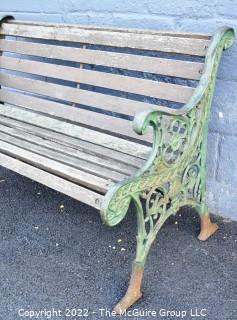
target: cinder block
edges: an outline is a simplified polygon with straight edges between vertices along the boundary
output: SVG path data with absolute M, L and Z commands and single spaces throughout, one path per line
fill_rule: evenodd
M 36 21 L 51 22 L 62 22 L 62 15 L 60 14 L 50 14 L 34 13 L 16 12 L 15 13 L 9 12 L 9 14 L 13 14 L 14 18 L 20 20 Z
M 215 4 L 216 4 L 216 14 L 219 15 L 220 18 L 223 18 L 236 19 L 237 15 L 236 5 L 236 1 L 230 0 L 220 1 L 222 0 L 217 0 L 212 2 Z
M 210 130 L 215 132 L 219 132 L 223 134 L 232 134 L 232 135 L 236 134 L 237 128 L 237 82 L 221 80 L 217 80 L 215 92 L 213 100 L 212 110 L 211 113 Z
M 16 0 L 12 1 L 1 1 L 0 8 L 1 11 L 14 12 L 41 12 L 41 1 L 38 0 L 34 1 L 26 0 Z
M 232 48 L 231 48 L 224 52 L 223 58 L 220 64 L 219 69 L 218 75 L 218 79 L 224 80 L 233 81 L 237 82 L 237 64 L 235 60 L 237 55 L 237 43 L 235 43 Z
M 175 19 L 171 17 L 166 18 L 166 17 L 162 18 L 154 16 L 130 14 L 119 13 L 99 12 L 92 12 L 78 12 L 68 13 L 66 16 L 65 21 L 68 22 L 83 24 L 87 24 L 103 26 L 109 26 L 131 28 L 141 28 L 163 30 L 175 30 Z
M 209 207 L 211 213 L 223 216 L 237 220 L 236 212 L 237 200 L 237 195 L 236 188 L 231 188 L 228 186 L 222 183 L 220 183 L 214 180 L 209 180 L 207 184 L 207 203 Z
M 225 184 L 232 188 L 236 190 L 237 182 L 236 166 L 237 152 L 237 136 L 228 136 L 226 135 L 220 139 L 219 156 L 217 172 L 217 178 L 218 182 Z M 237 203 L 237 197 L 236 199 L 236 205 Z
M 210 17 L 213 13 L 214 9 L 216 13 L 216 6 L 215 2 L 217 1 L 212 1 L 208 2 L 204 0 L 191 0 L 193 1 L 185 0 L 180 1 L 178 0 L 170 0 L 162 1 L 162 3 L 155 0 L 150 0 L 148 1 L 147 2 L 147 6 L 150 12 L 161 15 L 172 15 L 186 17 L 192 17 L 192 18 L 201 16 L 204 17 Z
M 87 11 L 102 12 L 106 13 L 113 12 L 125 12 L 123 13 L 131 12 L 141 14 L 147 12 L 147 8 L 146 4 L 142 1 L 136 0 L 125 1 L 109 0 L 97 1 L 99 0 L 91 0 L 87 1 L 81 0 L 72 0 L 70 1 L 64 1 L 66 10 L 69 12 L 80 12 Z
M 38 2 L 40 3 L 41 11 L 45 13 L 62 13 L 64 12 L 66 8 L 68 3 L 70 3 L 70 1 L 61 0 L 57 0 L 43 1 L 38 0 L 34 2 Z
M 34 0 L 35 1 L 27 0 L 15 0 L 13 1 L 1 1 L 0 8 L 1 11 L 15 12 L 19 12 L 32 13 L 32 12 L 37 13 L 45 12 L 46 13 L 61 13 L 63 8 L 65 8 L 65 4 L 69 2 L 68 1 L 62 0 L 52 0 L 48 1 Z
M 200 18 L 195 18 L 189 17 L 191 18 L 185 17 L 176 17 L 176 29 L 179 30 L 195 32 L 203 32 L 212 33 L 218 28 L 223 26 L 224 25 L 231 26 L 235 28 L 236 28 L 236 19 L 229 19 L 225 17 L 220 17 L 218 16 L 214 19 L 203 16 Z

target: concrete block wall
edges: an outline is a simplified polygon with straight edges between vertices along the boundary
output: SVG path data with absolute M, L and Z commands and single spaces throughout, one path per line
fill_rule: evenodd
M 18 19 L 87 24 L 103 26 L 133 27 L 140 28 L 202 32 L 212 32 L 218 27 L 224 25 L 233 26 L 237 31 L 237 0 L 214 0 L 210 1 L 202 0 L 148 0 L 144 1 L 140 0 L 89 0 L 85 1 L 79 0 L 9 0 L 0 2 L 0 14 L 12 14 Z M 208 161 L 208 203 L 212 212 L 220 215 L 237 219 L 237 167 L 236 163 L 237 153 L 237 39 L 235 45 L 224 53 L 219 70 L 212 110 L 212 115 L 209 130 Z

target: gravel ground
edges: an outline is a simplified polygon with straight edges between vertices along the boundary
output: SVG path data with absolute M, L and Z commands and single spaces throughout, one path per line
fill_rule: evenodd
M 129 212 L 126 219 L 118 226 L 111 229 L 101 223 L 98 211 L 74 200 L 7 170 L 0 168 L 0 175 L 0 227 L 0 320 L 31 319 L 85 319 L 86 317 L 73 316 L 73 309 L 85 308 L 90 310 L 87 319 L 110 319 L 109 315 L 99 309 L 111 309 L 125 291 L 135 250 L 135 219 L 134 212 Z M 220 227 L 219 233 L 203 244 L 196 239 L 199 229 L 198 217 L 194 211 L 186 209 L 170 219 L 162 229 L 150 253 L 147 263 L 143 288 L 144 296 L 135 306 L 141 314 L 137 317 L 134 309 L 134 315 L 121 316 L 120 319 L 180 319 L 182 315 L 184 319 L 232 320 L 237 319 L 236 307 L 237 303 L 237 222 L 214 216 Z M 199 314 L 201 309 L 206 309 L 207 317 L 191 317 L 190 310 L 195 314 L 196 307 Z M 157 316 L 143 316 L 142 312 L 157 311 Z M 168 314 L 168 311 L 175 311 L 176 315 Z M 65 311 L 71 316 L 66 317 Z M 35 314 L 29 314 L 30 309 Z M 179 316 L 178 311 L 184 312 Z

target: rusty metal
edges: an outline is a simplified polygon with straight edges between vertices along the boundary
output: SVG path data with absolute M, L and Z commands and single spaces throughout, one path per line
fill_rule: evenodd
M 216 223 L 212 223 L 209 215 L 200 216 L 201 228 L 200 235 L 199 233 L 198 239 L 202 241 L 205 241 L 218 230 L 218 225 Z
M 143 276 L 144 270 L 144 266 L 136 263 L 134 263 L 130 280 L 129 285 L 127 291 L 125 295 L 117 305 L 115 306 L 114 310 L 117 314 L 121 314 L 120 315 L 136 302 L 142 297 L 141 287 L 142 283 Z

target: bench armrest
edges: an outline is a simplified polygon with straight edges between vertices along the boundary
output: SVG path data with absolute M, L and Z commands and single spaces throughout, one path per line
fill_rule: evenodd
M 209 92 L 213 93 L 214 86 L 218 67 L 222 51 L 232 46 L 234 42 L 234 29 L 229 27 L 220 27 L 214 34 L 212 38 L 211 43 L 208 49 L 206 57 L 202 76 L 189 102 L 180 109 L 173 109 L 165 107 L 151 107 L 151 109 L 145 111 L 137 114 L 134 119 L 133 126 L 135 133 L 142 134 L 146 131 L 147 127 L 154 124 L 155 117 L 160 115 L 173 116 L 177 115 L 182 116 L 186 115 L 189 111 L 195 108 L 201 104 L 205 97 Z

